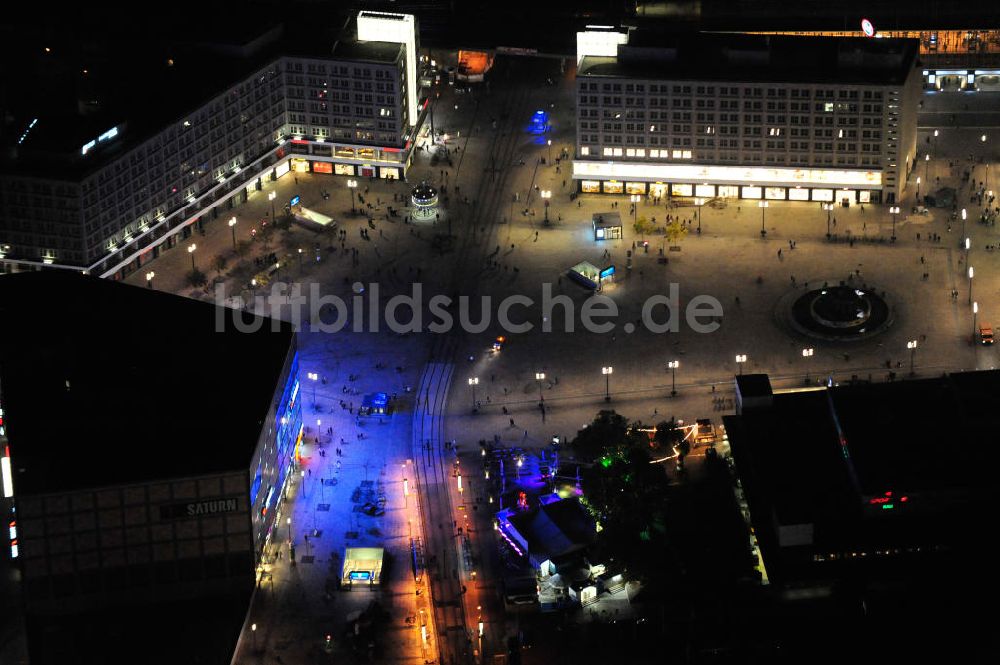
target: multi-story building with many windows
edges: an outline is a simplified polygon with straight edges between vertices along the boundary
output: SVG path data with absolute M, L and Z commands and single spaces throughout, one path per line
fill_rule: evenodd
M 60 270 L 7 275 L 0 280 L 0 411 L 0 505 L 11 529 L 0 563 L 18 570 L 32 662 L 86 663 L 131 662 L 150 627 L 189 634 L 177 644 L 195 645 L 207 626 L 215 629 L 228 663 L 256 582 L 265 577 L 274 544 L 287 534 L 283 509 L 304 434 L 296 336 L 292 324 L 247 316 L 239 324 L 225 318 L 243 313 L 154 290 Z M 146 617 L 165 608 L 170 630 Z M 206 617 L 202 604 L 219 600 L 222 608 Z M 183 648 L 170 644 L 171 662 L 184 660 Z M 159 655 L 141 659 L 145 662 L 165 662 Z M 53 307 L 51 294 L 59 294 L 61 305 Z M 132 626 L 131 634 L 121 634 L 120 626 Z
M 386 178 L 405 178 L 421 117 L 416 76 L 417 36 L 415 19 L 409 15 L 362 12 L 357 17 L 357 40 L 341 41 L 319 53 L 302 53 L 300 45 L 271 40 L 233 58 L 152 59 L 130 64 L 129 74 L 143 80 L 106 82 L 80 101 L 80 111 L 63 117 L 27 112 L 21 120 L 24 130 L 3 156 L 0 178 L 0 264 L 8 271 L 50 265 L 110 276 L 129 273 L 191 233 L 194 228 L 262 188 L 264 180 L 277 178 L 292 170 Z M 133 85 L 152 89 L 151 97 L 137 99 L 114 88 Z M 118 104 L 104 102 L 103 97 L 113 97 Z M 97 110 L 87 112 L 88 99 Z
M 577 150 L 573 176 L 584 192 L 845 202 L 896 202 L 902 197 L 908 172 L 913 166 L 921 79 L 916 40 L 812 38 L 723 34 L 647 35 L 626 29 L 590 27 L 578 36 L 577 111 Z

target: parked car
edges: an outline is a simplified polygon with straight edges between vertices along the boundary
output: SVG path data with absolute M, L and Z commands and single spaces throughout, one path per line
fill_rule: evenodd
M 991 345 L 994 343 L 993 330 L 989 323 L 979 326 L 979 340 L 982 345 Z

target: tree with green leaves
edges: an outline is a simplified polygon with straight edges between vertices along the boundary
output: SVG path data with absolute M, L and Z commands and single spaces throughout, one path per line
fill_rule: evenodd
M 688 234 L 689 228 L 680 220 L 675 218 L 666 225 L 666 239 L 671 244 L 675 244 L 684 238 Z
M 655 229 L 655 224 L 644 216 L 639 216 L 634 225 L 634 230 L 642 236 L 652 233 Z
M 582 473 L 581 482 L 583 493 L 581 503 L 599 525 L 597 549 L 601 556 L 623 564 L 631 577 L 652 581 L 660 578 L 666 542 L 668 480 L 663 463 L 652 463 L 649 437 L 614 411 L 601 411 L 592 423 L 578 433 L 570 446 L 583 458 L 594 463 Z

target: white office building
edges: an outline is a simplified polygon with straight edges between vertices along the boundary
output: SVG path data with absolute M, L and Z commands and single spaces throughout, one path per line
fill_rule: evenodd
M 578 36 L 577 106 L 577 148 L 572 174 L 582 192 L 686 197 L 816 201 L 844 204 L 899 201 L 903 197 L 907 174 L 914 166 L 917 112 L 921 87 L 916 40 L 707 34 L 645 35 L 634 29 L 592 26 Z

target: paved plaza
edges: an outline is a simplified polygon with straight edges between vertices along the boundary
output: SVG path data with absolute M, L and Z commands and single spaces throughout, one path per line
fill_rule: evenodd
M 378 284 L 382 303 L 421 282 L 425 304 L 435 294 L 491 297 L 493 320 L 480 333 L 400 335 L 390 332 L 301 333 L 302 373 L 310 435 L 302 477 L 293 485 L 292 532 L 298 563 L 289 567 L 287 545 L 258 592 L 251 614 L 257 634 L 242 637 L 240 662 L 328 662 L 365 662 L 367 651 L 351 651 L 343 632 L 349 614 L 366 608 L 374 592 L 326 592 L 347 543 L 384 544 L 392 560 L 379 601 L 390 615 L 374 654 L 376 662 L 420 662 L 434 658 L 435 641 L 463 617 L 468 629 L 482 612 L 487 622 L 483 654 L 500 653 L 513 624 L 497 620 L 502 614 L 489 564 L 473 579 L 464 570 L 459 584 L 446 583 L 459 553 L 456 544 L 430 568 L 434 594 L 458 594 L 455 615 L 430 606 L 414 585 L 408 557 L 412 530 L 425 542 L 457 542 L 457 526 L 472 530 L 475 559 L 489 563 L 495 550 L 489 516 L 475 482 L 460 495 L 452 471 L 456 456 L 462 469 L 475 469 L 480 438 L 539 449 L 555 435 L 571 438 L 604 407 L 651 424 L 674 416 L 689 421 L 731 413 L 734 374 L 766 371 L 779 388 L 826 381 L 906 379 L 912 361 L 917 377 L 998 365 L 995 348 L 974 344 L 968 266 L 975 266 L 971 298 L 979 304 L 978 323 L 1000 322 L 1000 250 L 1000 231 L 977 222 L 983 209 L 971 201 L 966 169 L 974 181 L 987 181 L 986 157 L 997 159 L 993 141 L 981 142 L 995 93 L 966 96 L 974 108 L 965 110 L 963 96 L 927 95 L 918 141 L 919 163 L 895 224 L 885 204 L 833 209 L 835 242 L 827 239 L 827 214 L 818 203 L 772 202 L 763 212 L 754 201 L 731 200 L 699 211 L 687 200 L 656 206 L 644 200 L 636 212 L 663 227 L 668 216 L 692 220 L 677 252 L 658 233 L 643 237 L 634 232 L 627 196 L 573 195 L 570 160 L 574 141 L 573 81 L 554 60 L 498 61 L 493 88 L 459 96 L 446 89 L 435 104 L 435 126 L 449 137 L 428 150 L 418 150 L 406 183 L 358 179 L 364 214 L 354 215 L 345 177 L 289 173 L 128 279 L 144 286 L 146 270 L 155 270 L 154 287 L 211 301 L 213 288 L 194 289 L 184 282 L 192 261 L 184 246 L 196 242 L 195 262 L 204 271 L 218 254 L 227 257 L 226 269 L 206 271 L 234 297 L 247 298 L 250 279 L 261 269 L 251 258 L 276 253 L 281 266 L 274 280 L 319 284 L 322 293 L 350 297 L 353 283 Z M 790 293 L 841 282 L 886 293 L 895 319 L 888 331 L 865 341 L 837 344 L 804 337 L 780 319 L 778 303 Z M 238 241 L 270 215 L 269 191 L 282 202 L 299 195 L 304 205 L 334 218 L 345 238 L 294 227 L 264 243 L 257 239 L 239 266 L 226 220 L 234 214 Z M 658 334 L 635 325 L 648 298 L 668 291 L 676 283 L 682 308 L 700 294 L 715 297 L 724 309 L 717 332 L 699 334 L 681 319 L 678 332 Z M 566 270 L 581 261 L 616 266 L 617 275 L 602 291 L 619 308 L 613 331 L 599 334 L 582 329 L 579 313 L 590 293 L 568 280 Z M 406 223 L 408 192 L 424 180 L 447 189 L 439 220 Z M 958 210 L 967 209 L 966 224 L 943 208 L 913 214 L 915 180 L 958 189 Z M 356 409 L 363 395 L 378 390 L 398 394 L 396 415 L 360 423 L 341 401 Z M 385 516 L 373 519 L 353 511 L 352 490 L 366 480 L 383 483 L 388 501 Z M 496 321 L 496 304 L 513 295 L 528 296 L 535 304 L 513 308 L 513 318 L 534 324 L 528 332 L 508 333 Z M 619 211 L 625 228 L 623 240 L 598 242 L 593 239 L 592 214 Z M 567 332 L 564 306 L 544 322 L 542 306 L 544 284 L 575 308 L 575 330 Z M 530 113 L 537 108 L 551 113 L 551 132 L 541 138 L 525 132 Z M 439 624 L 425 646 L 419 636 L 420 609 Z M 403 496 L 402 480 L 409 467 L 414 475 L 414 500 Z M 498 334 L 508 336 L 503 349 L 494 353 L 490 343 Z M 552 191 L 547 225 L 540 191 Z M 968 114 L 974 126 L 960 127 L 950 118 L 952 107 L 959 120 Z M 677 360 L 675 397 L 667 362 Z M 987 189 L 1000 185 L 993 160 Z M 461 639 L 450 638 L 452 654 L 461 656 Z M 326 382 L 310 383 L 304 373 L 317 372 Z M 431 384 L 443 399 L 420 393 Z M 387 205 L 401 209 L 398 217 L 387 217 Z M 971 252 L 963 250 L 963 235 L 970 237 Z M 453 241 L 442 242 L 450 223 Z M 320 410 L 311 409 L 313 387 Z M 479 379 L 474 397 L 468 379 Z M 919 342 L 912 357 L 906 343 Z M 614 368 L 607 381 L 601 367 Z

